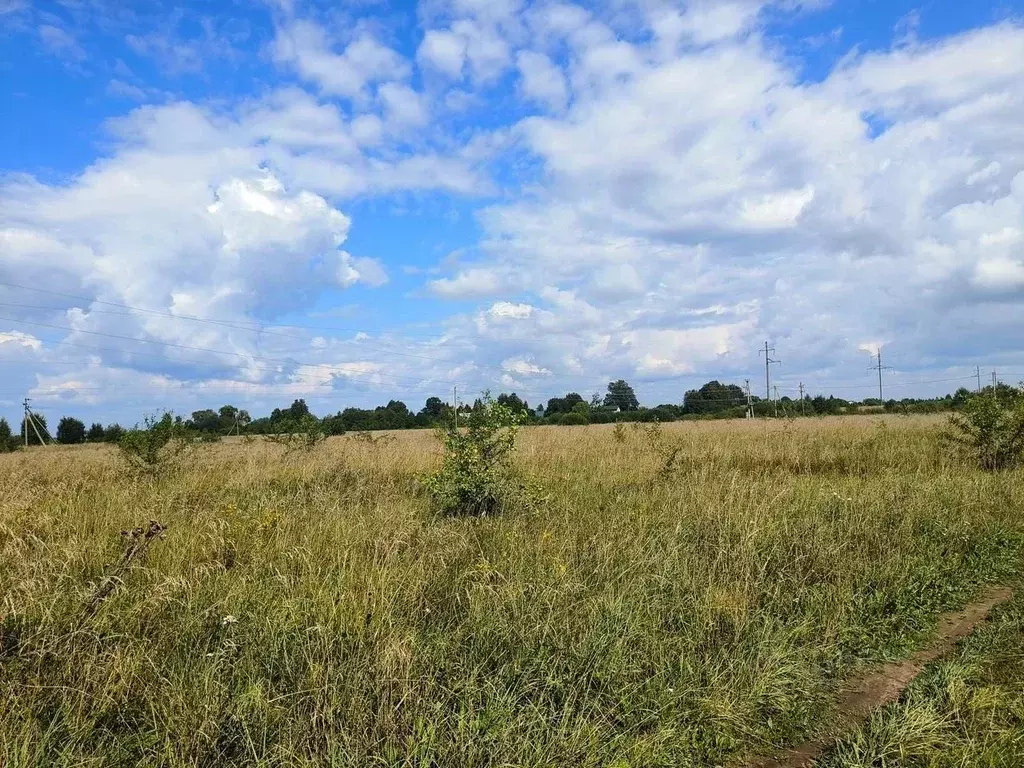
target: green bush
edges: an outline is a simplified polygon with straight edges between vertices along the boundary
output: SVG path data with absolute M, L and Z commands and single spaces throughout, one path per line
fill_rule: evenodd
M 439 511 L 451 515 L 484 516 L 498 512 L 523 488 L 514 481 L 510 462 L 515 443 L 518 427 L 525 418 L 523 413 L 497 403 L 486 392 L 473 410 L 464 418 L 458 428 L 453 421 L 438 427 L 438 438 L 444 448 L 444 457 L 441 469 L 423 480 Z
M 152 416 L 146 417 L 142 428 L 136 427 L 125 432 L 118 443 L 122 458 L 134 469 L 153 474 L 169 466 L 186 446 L 186 440 L 181 426 L 175 422 L 171 413 L 166 412 L 158 419 Z
M 970 456 L 982 468 L 990 471 L 1013 468 L 1021 464 L 1024 457 L 1024 391 L 1014 389 L 1000 400 L 989 394 L 977 395 L 968 399 L 959 412 L 950 417 L 950 428 L 946 435 L 955 447 Z
M 295 420 L 285 420 L 281 422 L 276 433 L 264 435 L 265 440 L 282 445 L 289 452 L 298 450 L 311 451 L 320 445 L 328 436 L 321 421 L 311 414 L 306 414 Z
M 574 411 L 561 416 L 558 423 L 564 426 L 585 425 L 589 424 L 589 420 L 587 416 L 582 413 L 576 412 Z

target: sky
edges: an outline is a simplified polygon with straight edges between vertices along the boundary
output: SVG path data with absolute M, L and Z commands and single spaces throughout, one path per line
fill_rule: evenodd
M 234 404 L 258 415 L 302 397 L 320 415 L 402 399 L 416 411 L 427 397 L 514 391 L 533 404 L 574 390 L 586 397 L 625 377 L 646 405 L 681 402 L 685 391 L 714 378 L 765 393 L 763 347 L 769 343 L 778 395 L 829 393 L 853 399 L 878 396 L 872 357 L 881 347 L 886 397 L 933 396 L 997 377 L 1013 384 L 1024 372 L 1024 2 L 937 0 L 611 0 L 581 4 L 519 0 L 116 2 L 112 0 L 0 1 L 0 414 L 16 423 L 24 396 L 53 423 L 62 415 L 132 424 L 148 413 Z

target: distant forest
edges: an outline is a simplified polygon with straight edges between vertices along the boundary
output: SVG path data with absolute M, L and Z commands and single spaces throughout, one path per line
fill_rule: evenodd
M 495 401 L 522 413 L 528 425 L 580 425 L 619 422 L 666 422 L 683 420 L 744 418 L 748 410 L 748 397 L 740 386 L 712 381 L 685 393 L 681 404 L 662 404 L 651 407 L 641 406 L 631 385 L 622 379 L 609 383 L 605 395 L 595 394 L 588 400 L 574 391 L 533 407 L 514 392 L 498 394 Z M 236 434 L 275 434 L 291 431 L 315 419 L 323 433 L 333 435 L 364 431 L 429 428 L 455 417 L 452 405 L 435 396 L 427 398 L 422 408 L 415 412 L 401 399 L 370 409 L 351 407 L 320 418 L 311 413 L 304 399 L 296 399 L 286 408 L 276 408 L 267 416 L 252 418 L 248 411 L 231 405 L 194 411 L 189 419 L 179 415 L 175 420 L 183 427 L 201 436 L 215 437 Z M 857 402 L 825 395 L 805 396 L 803 401 L 785 396 L 776 401 L 750 396 L 749 407 L 755 417 L 793 417 L 873 413 L 933 413 L 955 410 L 973 394 L 962 387 L 954 393 L 931 399 L 905 398 L 900 400 L 869 398 Z M 42 414 L 33 414 L 43 434 L 62 443 L 117 442 L 126 431 L 121 425 L 94 423 L 90 426 L 72 416 L 63 416 L 52 434 Z M 0 418 L 0 450 L 21 445 L 26 426 L 22 421 L 16 434 L 5 419 Z M 480 401 L 458 404 L 458 413 L 469 413 Z M 998 397 L 1003 389 L 1008 397 L 1015 390 L 1001 383 L 994 393 Z M 29 425 L 29 443 L 39 443 L 39 438 Z M 991 393 L 991 386 L 982 391 Z

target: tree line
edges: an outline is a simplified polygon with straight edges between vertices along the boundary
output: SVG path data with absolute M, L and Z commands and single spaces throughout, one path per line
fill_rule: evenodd
M 632 385 L 622 379 L 608 383 L 606 393 L 594 393 L 588 400 L 575 391 L 548 399 L 547 403 L 533 408 L 515 393 L 500 393 L 495 401 L 521 415 L 526 424 L 577 425 L 608 423 L 619 421 L 664 422 L 691 419 L 716 419 L 743 418 L 748 410 L 748 397 L 740 386 L 712 381 L 685 393 L 681 404 L 640 405 Z M 393 400 L 371 409 L 351 407 L 321 418 L 312 414 L 304 399 L 297 399 L 287 408 L 275 408 L 269 415 L 253 419 L 247 411 L 231 405 L 194 411 L 189 418 L 175 417 L 177 426 L 203 440 L 235 434 L 270 435 L 293 431 L 314 419 L 324 434 L 333 435 L 365 431 L 428 428 L 452 421 L 457 413 L 470 414 L 479 402 L 458 404 L 457 409 L 437 396 L 427 398 L 422 408 L 414 412 L 402 400 Z M 804 396 L 803 401 L 785 396 L 774 402 L 751 396 L 749 406 L 756 417 L 782 416 L 787 417 L 833 415 L 879 412 L 900 413 L 933 413 L 959 409 L 973 394 L 962 387 L 954 393 L 931 399 L 907 398 L 882 402 L 875 398 L 853 401 L 826 395 Z M 121 425 L 94 423 L 88 427 L 79 419 L 67 416 L 61 418 L 52 437 L 62 444 L 119 442 L 126 431 Z M 15 434 L 6 419 L 0 418 L 0 450 L 12 450 L 23 444 L 26 426 L 23 420 Z M 996 397 L 1010 397 L 1016 390 L 1000 382 L 994 391 L 989 386 L 982 390 Z M 50 434 L 44 416 L 32 414 L 45 436 Z M 29 445 L 40 443 L 33 429 L 28 425 Z

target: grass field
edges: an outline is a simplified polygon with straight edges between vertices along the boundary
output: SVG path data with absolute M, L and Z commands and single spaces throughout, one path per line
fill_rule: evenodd
M 926 640 L 938 613 L 965 604 L 985 583 L 1012 583 L 1024 569 L 1024 471 L 984 473 L 953 457 L 940 442 L 941 418 L 850 417 L 769 422 L 700 422 L 627 430 L 625 442 L 615 440 L 610 426 L 524 429 L 515 462 L 546 496 L 537 507 L 486 519 L 435 518 L 416 478 L 440 464 L 439 450 L 431 432 L 397 432 L 387 441 L 333 438 L 310 454 L 241 441 L 194 447 L 177 468 L 155 479 L 131 474 L 110 447 L 47 448 L 0 456 L 0 766 L 742 766 L 745 757 L 801 740 L 829 721 L 836 686 L 865 663 L 902 656 Z M 830 766 L 967 765 L 991 715 L 1001 735 L 984 741 L 989 765 L 1018 765 L 1024 750 L 1024 668 L 1006 657 L 1024 630 L 1019 599 L 957 659 L 928 672 L 906 700 L 885 710 L 826 758 Z M 88 600 L 126 545 L 119 532 L 152 519 L 169 527 L 93 611 Z

